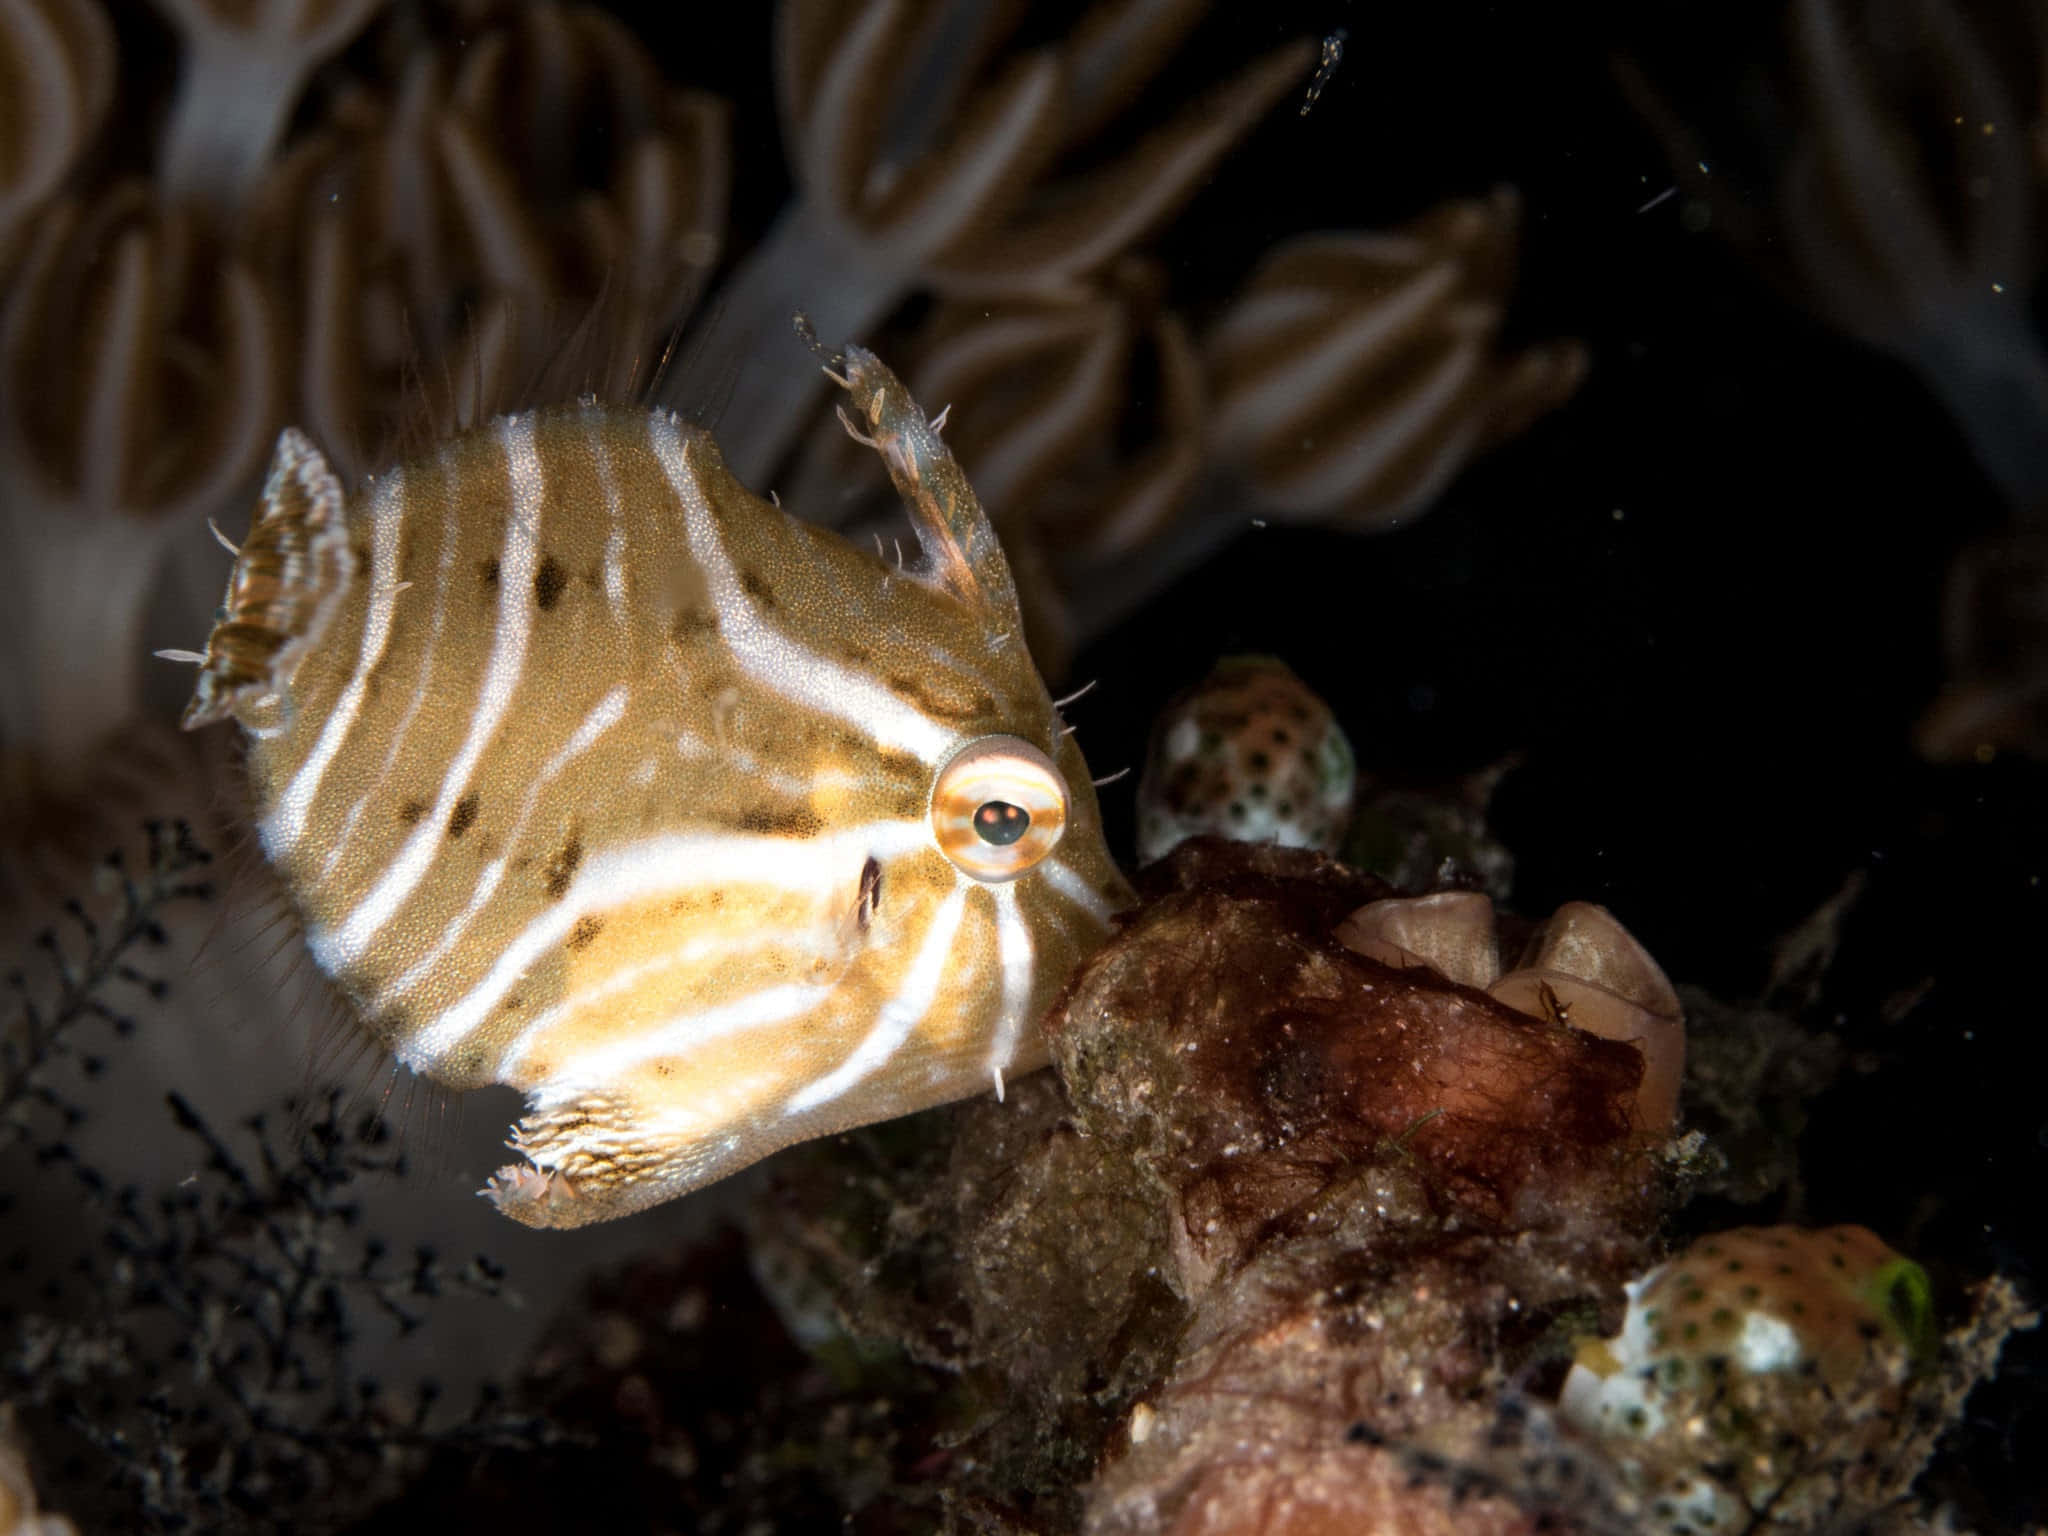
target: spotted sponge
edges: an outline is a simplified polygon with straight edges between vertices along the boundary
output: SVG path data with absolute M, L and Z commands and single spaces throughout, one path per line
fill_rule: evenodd
M 1926 1274 L 1863 1227 L 1844 1226 L 1818 1230 L 1784 1227 L 1740 1229 L 1708 1237 L 1626 1287 L 1629 1303 L 1619 1336 L 1581 1343 L 1560 1404 L 1567 1420 L 1605 1442 L 1646 1502 L 1647 1528 L 1676 1536 L 1742 1529 L 1805 1531 L 1822 1513 L 1857 1503 L 1857 1481 L 1882 1475 L 1888 1447 L 1903 1437 L 1907 1383 L 1931 1355 L 1935 1339 Z
M 1355 764 L 1350 744 L 1328 708 L 1284 663 L 1266 656 L 1236 656 L 1221 660 L 1201 683 L 1176 699 L 1156 722 L 1138 792 L 1140 861 L 1155 861 L 1186 838 L 1203 834 L 1336 852 L 1349 822 L 1355 786 Z

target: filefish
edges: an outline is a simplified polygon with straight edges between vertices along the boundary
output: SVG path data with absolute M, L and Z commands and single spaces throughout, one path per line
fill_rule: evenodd
M 847 430 L 882 454 L 916 532 L 915 559 L 862 550 L 759 499 L 730 474 L 710 433 L 667 412 L 586 402 L 499 417 L 345 491 L 319 450 L 297 429 L 283 432 L 203 657 L 186 728 L 232 718 L 243 730 L 255 829 L 318 962 L 361 1025 L 409 1068 L 456 1089 L 507 1083 L 528 1099 L 508 1144 L 518 1156 L 482 1192 L 529 1226 L 572 1227 L 637 1211 L 732 1173 L 783 1146 L 992 1089 L 1046 1061 L 1035 1020 L 1131 895 L 1106 846 L 1086 765 L 1027 652 L 1014 582 L 989 521 L 937 429 L 873 353 L 848 345 L 826 368 L 848 393 Z

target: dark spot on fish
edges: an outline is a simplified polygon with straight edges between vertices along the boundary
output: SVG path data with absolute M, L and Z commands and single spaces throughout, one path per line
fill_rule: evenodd
M 922 780 L 927 772 L 921 760 L 913 754 L 895 749 L 883 749 L 878 754 L 880 770 L 885 776 L 894 779 Z
M 488 590 L 496 588 L 499 578 L 499 560 L 494 557 L 479 562 L 479 570 L 483 587 Z
M 822 828 L 822 821 L 815 812 L 807 808 L 781 810 L 762 807 L 755 807 L 742 813 L 738 820 L 739 829 L 752 833 L 776 835 L 815 836 Z
M 848 640 L 841 643 L 839 648 L 843 658 L 856 665 L 866 665 L 872 661 L 872 651 L 855 641 Z
M 718 615 L 714 612 L 694 606 L 679 609 L 671 623 L 670 630 L 672 637 L 681 643 L 697 635 L 717 633 L 719 625 Z
M 857 897 L 856 916 L 857 925 L 863 933 L 867 930 L 874 915 L 878 912 L 882 883 L 882 869 L 879 863 L 872 855 L 865 860 L 861 873 Z
M 424 815 L 428 807 L 427 802 L 417 798 L 406 799 L 398 808 L 397 817 L 401 823 L 408 826 L 416 824 Z
M 574 925 L 566 941 L 567 948 L 573 951 L 579 951 L 589 946 L 596 938 L 604 926 L 603 919 L 593 915 L 586 915 L 579 918 Z
M 744 567 L 739 574 L 742 587 L 751 596 L 757 599 L 763 607 L 772 610 L 779 606 L 774 594 L 765 579 L 752 569 Z
M 890 690 L 922 710 L 941 719 L 966 720 L 992 715 L 996 710 L 992 695 L 980 689 L 965 703 L 945 697 L 933 691 L 922 678 L 907 674 L 892 674 L 884 680 Z
M 581 579 L 585 584 L 593 589 L 598 589 L 602 583 L 600 569 L 594 565 L 587 568 L 581 575 Z
M 550 555 L 543 555 L 534 577 L 534 589 L 537 606 L 543 612 L 552 611 L 568 583 L 567 571 Z
M 583 856 L 579 833 L 572 829 L 564 843 L 549 859 L 543 871 L 544 888 L 550 899 L 560 899 L 568 890 Z
M 450 838 L 460 838 L 475 822 L 480 809 L 480 795 L 473 792 L 460 799 L 453 809 L 447 825 L 447 833 Z

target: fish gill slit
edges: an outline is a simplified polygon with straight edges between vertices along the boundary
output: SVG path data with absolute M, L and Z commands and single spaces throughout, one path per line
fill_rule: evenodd
M 870 853 L 863 864 L 859 882 L 855 916 L 858 929 L 864 934 L 879 911 L 883 879 L 883 865 Z

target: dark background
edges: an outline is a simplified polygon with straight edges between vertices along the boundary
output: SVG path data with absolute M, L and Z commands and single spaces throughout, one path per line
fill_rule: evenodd
M 1346 30 L 1345 56 L 1307 117 L 1283 106 L 1157 243 L 1177 303 L 1198 320 L 1225 299 L 1265 248 L 1304 229 L 1390 227 L 1445 199 L 1511 183 L 1524 199 L 1524 248 L 1508 339 L 1583 338 L 1592 369 L 1574 401 L 1468 471 L 1414 527 L 1370 538 L 1277 527 L 1254 531 L 1078 658 L 1073 677 L 1100 683 L 1074 714 L 1098 773 L 1140 763 L 1149 719 L 1220 654 L 1249 649 L 1281 655 L 1332 704 L 1370 774 L 1427 784 L 1521 753 L 1495 804 L 1494 829 L 1518 858 L 1515 906 L 1534 915 L 1575 897 L 1609 905 L 1677 978 L 1736 1001 L 1761 992 L 1774 943 L 1860 869 L 1868 878 L 1809 1026 L 1839 1031 L 1850 1066 L 1812 1109 L 1800 1202 L 1714 1218 L 1863 1223 L 1929 1265 L 1951 1310 L 1967 1280 L 2000 1269 L 2039 1294 L 2048 1149 L 2037 960 L 2048 937 L 2048 774 L 2024 759 L 1939 767 L 1915 756 L 1910 730 L 1941 682 L 1939 596 L 1951 556 L 2007 516 L 1956 428 L 1906 368 L 1829 330 L 1714 229 L 1710 210 L 1675 184 L 1666 153 L 1619 86 L 1623 67 L 1652 80 L 1703 142 L 1728 145 L 1729 194 L 1758 205 L 1782 155 L 1784 16 L 1775 4 L 1673 4 L 1624 8 L 1259 3 L 1223 6 L 1136 107 L 1139 121 L 1289 37 Z M 1936 1486 L 1984 1529 L 2018 1529 L 2048 1517 L 2040 1334 L 2019 1338 L 1950 1446 Z M 727 15 L 679 32 L 678 73 L 735 101 L 735 250 L 770 220 L 786 196 L 766 71 L 768 19 Z M 1132 779 L 1105 792 L 1113 846 L 1130 851 Z M 1056 37 L 1075 8 L 1038 6 L 1024 33 Z M 2040 54 L 2011 77 L 2031 108 Z M 1977 14 L 2004 43 L 2017 12 Z
M 1956 429 L 1908 370 L 1825 329 L 1675 197 L 1667 155 L 1620 90 L 1617 61 L 1630 61 L 1682 107 L 1693 132 L 1766 170 L 1785 148 L 1755 127 L 1771 117 L 1784 28 L 1776 5 L 1654 5 L 1626 21 L 1544 5 L 1228 6 L 1160 85 L 1168 97 L 1291 35 L 1347 30 L 1345 57 L 1309 116 L 1277 112 L 1158 246 L 1189 309 L 1227 293 L 1262 248 L 1301 229 L 1390 226 L 1444 198 L 1514 184 L 1527 220 L 1510 338 L 1583 337 L 1593 366 L 1575 401 L 1465 474 L 1417 526 L 1374 538 L 1275 528 L 1254 532 L 1078 659 L 1073 675 L 1101 683 L 1075 714 L 1098 773 L 1140 762 L 1149 718 L 1223 652 L 1278 653 L 1330 701 L 1369 773 L 1426 783 L 1523 753 L 1495 802 L 1494 829 L 1518 857 L 1515 905 L 1531 915 L 1578 897 L 1611 906 L 1675 977 L 1735 1000 L 1761 991 L 1774 943 L 1860 869 L 1869 878 L 1810 1026 L 1837 1028 L 1851 1057 L 1805 1134 L 1803 1203 L 1742 1215 L 1868 1225 L 1930 1266 L 1953 1306 L 1960 1282 L 1999 1268 L 2039 1294 L 2048 1137 L 2040 1068 L 2044 1010 L 2028 974 L 2048 939 L 2048 776 L 2026 760 L 1937 767 L 1914 755 L 1910 729 L 1941 683 L 1939 594 L 1954 551 L 2006 517 Z M 2013 1344 L 2000 1381 L 1976 1397 L 1939 1486 L 1988 1530 L 2048 1519 L 2044 1347 L 2036 1333 Z M 1129 781 L 1106 792 L 1114 847 L 1130 848 Z

